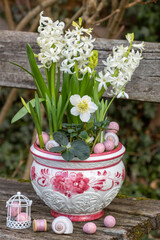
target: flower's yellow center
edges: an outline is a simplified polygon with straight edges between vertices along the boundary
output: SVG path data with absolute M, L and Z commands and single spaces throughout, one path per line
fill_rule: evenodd
M 88 102 L 85 100 L 81 101 L 77 104 L 78 111 L 81 113 L 83 113 L 87 111 L 88 109 Z
M 103 79 L 103 82 L 106 82 L 106 79 Z

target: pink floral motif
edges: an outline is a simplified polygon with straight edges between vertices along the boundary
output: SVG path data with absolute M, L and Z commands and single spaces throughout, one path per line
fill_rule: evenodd
M 31 169 L 30 176 L 31 174 L 31 179 L 32 181 L 36 179 L 35 166 L 32 166 Z
M 125 175 L 125 169 L 123 167 L 122 174 L 122 181 L 124 181 Z
M 50 184 L 50 176 L 49 169 L 41 169 L 41 174 L 40 172 L 41 176 L 37 179 L 37 183 L 42 187 L 49 186 Z
M 64 194 L 69 197 L 70 197 L 75 194 L 80 194 L 87 190 L 88 190 L 89 187 L 88 182 L 89 184 L 89 179 L 84 177 L 82 173 L 77 173 L 73 172 L 69 173 L 67 171 L 63 171 L 61 172 L 57 172 L 53 178 L 52 177 L 51 182 L 53 190 L 59 191 L 60 192 Z

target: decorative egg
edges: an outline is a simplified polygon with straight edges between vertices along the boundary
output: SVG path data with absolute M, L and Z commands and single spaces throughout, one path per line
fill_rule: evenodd
M 104 139 L 107 141 L 108 140 L 110 140 L 114 142 L 115 146 L 117 146 L 119 142 L 119 138 L 118 137 L 115 133 L 111 132 L 109 132 L 104 135 Z
M 13 202 L 11 206 L 9 207 L 8 212 L 9 210 L 9 215 L 12 217 L 16 217 L 21 211 L 21 207 L 19 203 L 20 202 Z
M 49 151 L 52 147 L 56 147 L 60 145 L 54 140 L 50 140 L 45 144 L 45 148 Z
M 57 234 L 69 234 L 73 233 L 73 225 L 70 219 L 64 216 L 60 216 L 56 218 L 55 218 L 52 223 L 52 230 Z
M 16 220 L 16 221 L 21 222 L 29 221 L 29 217 L 27 213 L 23 212 L 21 212 L 21 213 L 17 215 Z
M 50 138 L 48 134 L 47 133 L 42 131 L 42 136 L 44 144 L 44 145 L 48 142 Z M 36 144 L 39 145 L 40 145 L 38 134 L 36 136 Z
M 106 131 L 106 132 L 110 132 L 117 133 L 118 130 L 119 132 L 119 124 L 116 122 L 112 122 L 114 121 L 110 122 L 110 123 L 107 130 Z
M 105 149 L 108 151 L 110 151 L 114 149 L 115 145 L 115 143 L 113 141 L 109 140 L 108 140 L 104 142 Z
M 92 234 L 96 232 L 96 228 L 97 228 L 95 224 L 96 223 L 90 222 L 86 223 L 83 227 L 83 231 L 88 234 Z
M 116 222 L 115 218 L 113 216 L 109 215 L 105 217 L 104 220 L 104 225 L 109 228 L 111 228 L 115 226 Z
M 97 143 L 94 147 L 94 153 L 97 153 L 95 154 L 99 153 L 103 153 L 105 150 L 104 144 L 102 143 Z

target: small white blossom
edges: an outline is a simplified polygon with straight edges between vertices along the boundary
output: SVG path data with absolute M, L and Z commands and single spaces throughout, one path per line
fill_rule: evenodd
M 38 58 L 41 62 L 44 67 L 48 67 L 49 68 L 51 66 L 52 62 L 58 62 L 61 60 L 62 56 L 62 52 L 65 44 L 63 36 L 64 23 L 58 21 L 54 22 L 48 17 L 43 17 L 43 12 L 41 12 L 40 15 L 40 26 L 38 27 L 38 31 L 40 34 L 38 38 L 37 37 L 37 42 L 41 49 L 40 48 L 40 53 L 38 54 Z
M 121 91 L 117 96 L 117 98 L 125 98 L 129 99 L 129 95 L 124 91 Z
M 142 52 L 144 50 L 144 46 L 145 46 L 144 42 L 137 44 L 133 44 L 132 46 L 141 50 Z
M 106 83 L 109 82 L 110 78 L 110 74 L 108 71 L 105 75 L 101 72 L 103 71 L 99 72 L 99 77 L 96 77 L 96 81 L 100 82 L 98 86 L 98 92 L 100 92 L 102 88 L 103 86 L 105 90 L 107 90 L 107 86 Z
M 91 113 L 93 113 L 98 109 L 97 105 L 93 102 L 92 102 L 90 97 L 87 95 L 83 96 L 82 98 L 77 94 L 70 96 L 70 101 L 73 106 L 74 106 L 71 110 L 71 114 L 75 116 L 81 115 L 80 116 L 80 118 L 82 122 L 87 122 L 91 119 L 90 118 Z

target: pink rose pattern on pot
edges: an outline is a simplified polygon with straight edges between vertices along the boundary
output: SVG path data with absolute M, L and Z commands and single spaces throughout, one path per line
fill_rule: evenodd
M 120 184 L 121 180 L 123 181 L 125 176 L 125 169 L 122 170 L 122 173 L 118 172 L 114 173 L 114 175 L 112 175 L 110 171 L 107 172 L 106 170 L 102 171 L 97 171 L 96 176 L 95 175 L 90 179 L 86 177 L 80 172 L 76 173 L 77 172 L 59 171 L 54 175 L 46 168 L 42 169 L 41 170 L 39 174 L 35 172 L 35 166 L 32 166 L 31 171 L 31 179 L 37 181 L 38 184 L 42 187 L 48 186 L 51 185 L 53 190 L 61 193 L 70 198 L 74 195 L 77 194 L 81 194 L 88 190 L 89 188 L 93 188 L 95 192 L 100 191 L 107 191 Z
M 32 181 L 36 179 L 35 166 L 32 166 L 30 174 L 31 178 Z
M 51 182 L 53 190 L 59 191 L 60 192 L 64 194 L 69 197 L 76 194 L 80 194 L 89 189 L 89 184 L 88 186 L 89 180 L 89 179 L 85 177 L 84 177 L 82 173 L 73 173 L 75 172 L 68 173 L 67 171 L 63 171 L 61 172 L 57 172 L 53 178 L 52 177 Z
M 41 187 L 49 186 L 50 184 L 50 174 L 49 169 L 44 169 L 46 168 L 42 169 L 41 170 L 40 175 L 42 176 L 38 177 L 37 182 Z

